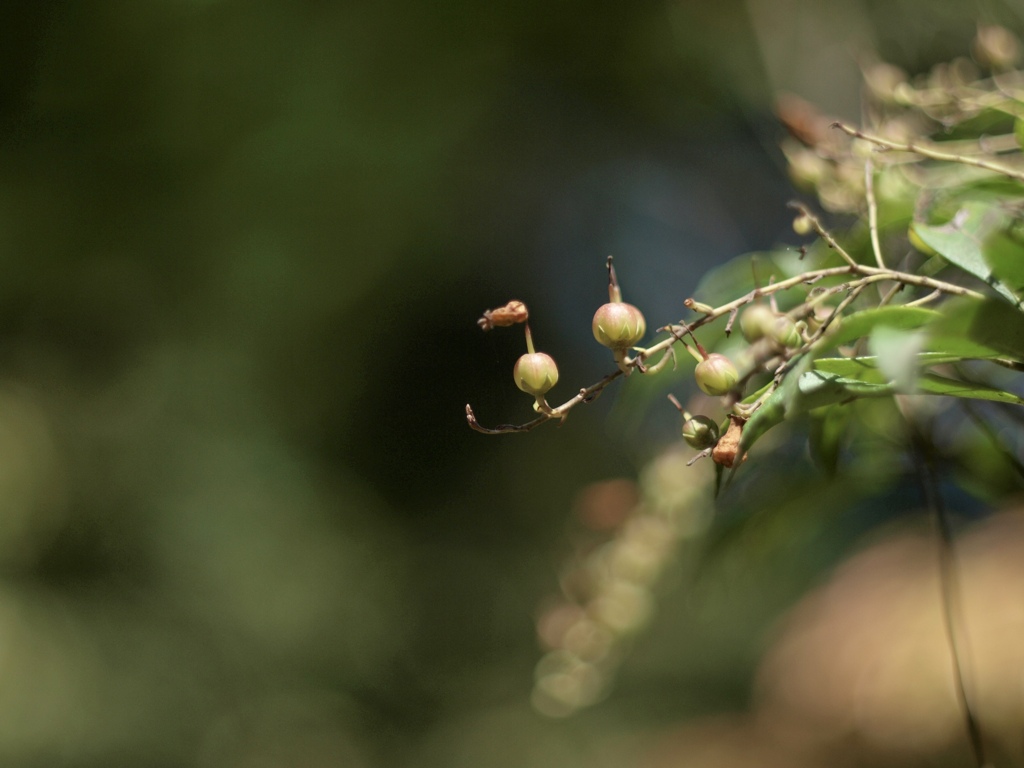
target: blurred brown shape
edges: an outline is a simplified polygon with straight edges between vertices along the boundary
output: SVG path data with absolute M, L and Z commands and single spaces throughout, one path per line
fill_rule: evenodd
M 996 25 L 979 25 L 973 45 L 973 52 L 978 61 L 984 65 L 996 70 L 1003 70 L 1011 68 L 1019 63 L 1021 59 L 1021 44 L 1019 38 L 1012 32 L 1004 27 Z
M 784 622 L 779 639 L 763 661 L 757 680 L 757 711 L 760 722 L 795 751 L 809 750 L 853 764 L 932 764 L 937 757 L 972 763 L 964 714 L 956 694 L 953 659 L 944 623 L 937 538 L 930 533 L 904 534 L 863 551 L 837 570 L 832 580 L 804 599 Z M 1024 761 L 1021 724 L 1024 720 L 1024 522 L 1024 514 L 1016 510 L 979 523 L 956 542 L 958 600 L 952 608 L 966 688 L 980 726 L 990 763 Z
M 687 725 L 662 738 L 640 763 L 641 768 L 809 768 L 810 763 L 798 758 L 775 742 L 769 732 L 748 715 L 728 714 L 709 717 Z
M 712 452 L 712 458 L 714 462 L 727 468 L 732 468 L 736 462 L 742 436 L 742 431 L 745 420 L 729 415 L 730 423 L 728 429 L 715 446 Z
M 597 545 L 591 535 L 561 576 L 562 595 L 543 609 L 537 621 L 538 638 L 547 651 L 535 668 L 535 684 L 531 700 L 536 711 L 550 717 L 565 717 L 604 698 L 624 653 L 625 643 L 650 621 L 656 610 L 654 590 L 677 556 L 679 542 L 701 531 L 709 518 L 711 473 L 707 468 L 686 466 L 689 452 L 678 445 L 667 450 L 646 468 L 639 484 L 616 478 L 587 486 L 576 498 L 575 513 L 590 530 L 612 531 L 613 535 Z
M 593 483 L 585 487 L 578 493 L 574 503 L 576 515 L 587 528 L 596 531 L 610 531 L 619 527 L 626 519 L 639 502 L 639 490 L 633 481 L 619 478 Z
M 836 131 L 831 128 L 836 118 L 822 113 L 815 105 L 795 94 L 783 92 L 777 95 L 774 106 L 776 114 L 789 133 L 807 146 L 815 147 L 836 142 Z

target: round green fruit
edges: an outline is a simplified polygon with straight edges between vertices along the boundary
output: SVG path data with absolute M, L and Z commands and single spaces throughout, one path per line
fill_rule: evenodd
M 739 380 L 739 375 L 735 366 L 728 358 L 721 354 L 713 353 L 696 365 L 695 372 L 695 377 L 698 387 L 708 395 L 717 396 L 725 395 L 735 387 Z
M 523 354 L 517 361 L 514 367 L 514 379 L 518 389 L 535 396 L 541 396 L 550 390 L 557 382 L 559 376 L 557 366 L 553 358 L 544 353 Z
M 793 320 L 785 314 L 776 318 L 769 333 L 770 338 L 781 347 L 798 347 L 801 341 L 800 335 Z
M 741 333 L 747 341 L 752 343 L 769 334 L 773 328 L 776 317 L 770 308 L 763 304 L 752 304 L 746 308 L 740 316 L 740 325 Z
M 685 420 L 682 426 L 682 435 L 685 441 L 692 447 L 698 450 L 702 450 L 712 447 L 717 443 L 719 436 L 719 429 L 717 424 L 707 416 L 697 415 Z
M 632 347 L 642 338 L 646 331 L 646 320 L 638 308 L 630 304 L 622 302 L 612 302 L 601 306 L 594 315 L 592 329 L 595 339 L 604 346 L 614 350 L 623 350 Z

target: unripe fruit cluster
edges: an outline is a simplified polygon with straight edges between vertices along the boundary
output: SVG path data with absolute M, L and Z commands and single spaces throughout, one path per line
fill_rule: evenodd
M 780 347 L 797 347 L 801 342 L 801 337 L 796 325 L 792 318 L 783 314 L 777 314 L 768 307 L 762 304 L 753 304 L 744 311 L 740 318 L 741 331 L 745 339 L 752 343 L 766 337 Z

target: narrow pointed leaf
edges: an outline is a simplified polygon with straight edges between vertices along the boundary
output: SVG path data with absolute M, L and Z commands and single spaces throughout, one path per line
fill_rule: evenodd
M 892 394 L 892 387 L 884 383 L 864 381 L 818 370 L 813 370 L 793 378 L 788 378 L 753 414 L 744 427 L 740 445 L 740 454 L 746 453 L 752 445 L 770 429 L 788 419 L 815 408 L 849 402 L 864 397 L 878 397 Z

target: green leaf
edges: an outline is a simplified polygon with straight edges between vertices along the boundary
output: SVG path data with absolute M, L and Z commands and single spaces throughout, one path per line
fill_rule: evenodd
M 1020 297 L 996 276 L 985 256 L 988 244 L 1002 237 L 1014 219 L 1006 207 L 995 203 L 972 200 L 964 203 L 949 222 L 940 226 L 933 226 L 917 220 L 911 226 L 919 239 L 951 263 L 993 287 L 999 293 L 1015 304 L 1019 304 Z
M 990 299 L 980 301 L 966 298 L 946 303 L 941 314 L 928 326 L 929 338 L 926 349 L 961 355 L 965 358 L 979 358 L 1005 356 L 1024 362 L 1024 314 L 1000 301 Z
M 892 394 L 893 388 L 886 384 L 869 382 L 826 372 L 821 370 L 811 370 L 797 377 L 787 377 L 783 382 L 764 402 L 745 424 L 740 443 L 740 454 L 746 453 L 753 444 L 770 429 L 788 419 L 815 408 L 848 402 L 864 397 L 878 397 Z
M 818 408 L 841 405 L 863 398 L 885 397 L 896 393 L 896 388 L 878 366 L 878 357 L 828 358 L 814 360 L 814 369 L 796 377 L 790 376 L 769 396 L 745 424 L 740 443 L 740 453 L 744 454 L 771 428 L 798 415 Z M 1011 392 L 987 385 L 965 382 L 925 372 L 916 379 L 915 393 L 994 401 L 1024 406 L 1024 399 Z M 919 356 L 923 364 L 954 361 L 948 357 L 938 354 L 923 353 Z
M 938 395 L 985 400 L 1014 404 L 1024 404 L 1024 399 L 1011 392 L 987 385 L 962 381 L 945 377 L 932 373 L 924 373 L 918 377 L 915 383 L 915 393 Z M 861 357 L 859 358 L 832 358 L 820 359 L 815 362 L 817 370 L 847 379 L 856 379 L 866 384 L 886 385 L 888 376 L 878 366 L 878 357 Z M 924 353 L 918 356 L 924 366 L 956 361 L 941 355 Z
M 820 358 L 815 361 L 815 368 L 821 371 L 846 377 L 870 381 L 882 381 L 883 372 L 879 371 L 878 358 L 874 356 L 863 356 L 854 358 Z M 920 367 L 924 368 L 933 365 L 964 361 L 962 357 L 940 353 L 922 352 L 917 357 Z
M 894 330 L 911 331 L 924 328 L 927 332 L 924 349 L 947 358 L 943 362 L 1011 356 L 1024 360 L 1024 316 L 1000 301 L 979 302 L 972 299 L 959 299 L 944 306 L 941 312 L 921 307 L 892 306 L 870 309 L 844 316 L 839 327 L 824 340 L 820 353 L 826 353 L 839 346 L 857 341 L 883 327 Z M 989 322 L 995 323 L 995 327 L 986 327 Z
M 915 330 L 931 323 L 937 322 L 942 316 L 936 311 L 921 307 L 895 306 L 887 306 L 858 312 L 842 317 L 838 328 L 830 332 L 823 341 L 822 352 L 826 352 L 839 346 L 850 343 L 870 334 L 878 327 L 883 326 L 897 330 Z
M 919 354 L 923 347 L 925 338 L 923 332 L 899 330 L 883 325 L 874 329 L 869 339 L 869 347 L 877 357 L 877 365 L 898 392 L 912 392 L 920 367 Z
M 917 382 L 918 391 L 925 394 L 930 394 L 993 401 L 1016 405 L 1024 405 L 1024 399 L 1010 392 L 986 385 L 961 381 L 944 377 L 934 374 L 924 374 Z
M 851 411 L 848 407 L 826 407 L 811 412 L 811 422 L 809 434 L 809 448 L 812 459 L 819 468 L 828 476 L 834 476 L 837 470 L 841 444 L 848 431 Z
M 983 250 L 983 255 L 993 274 L 999 282 L 1005 285 L 1018 297 L 1024 295 L 1024 243 L 1020 226 L 1022 222 L 1020 218 L 1014 218 L 1005 229 L 995 232 L 986 239 Z

